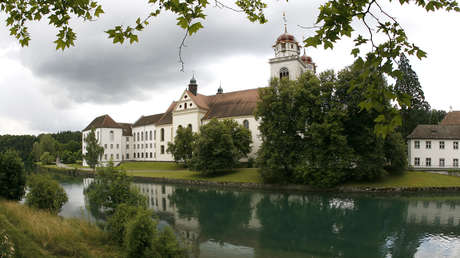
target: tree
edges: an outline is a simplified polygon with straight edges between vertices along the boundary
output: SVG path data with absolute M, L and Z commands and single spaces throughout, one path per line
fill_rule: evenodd
M 26 177 L 24 167 L 24 165 L 16 151 L 9 150 L 0 154 L 0 197 L 10 200 L 20 200 L 24 195 L 25 191 Z
M 52 156 L 49 152 L 45 152 L 40 156 L 40 160 L 43 165 L 45 165 L 52 164 L 54 161 L 54 156 Z
M 142 210 L 131 220 L 130 220 L 127 226 L 125 238 L 125 242 L 127 254 L 127 257 L 131 258 L 144 257 L 160 257 L 156 250 L 154 245 L 156 238 L 158 234 L 157 229 L 157 222 L 152 219 L 153 215 L 151 211 L 146 210 Z
M 191 161 L 193 149 L 194 142 L 196 137 L 192 131 L 190 127 L 185 128 L 179 127 L 176 132 L 176 135 L 173 143 L 169 142 L 168 145 L 167 152 L 172 154 L 174 158 L 175 162 L 184 162 L 185 166 L 187 167 Z
M 35 162 L 40 161 L 41 151 L 39 142 L 34 142 L 33 144 L 32 151 L 32 155 L 34 159 Z
M 48 152 L 52 155 L 56 154 L 57 142 L 50 134 L 43 134 L 39 136 L 40 147 L 41 153 Z
M 43 209 L 55 214 L 59 213 L 62 207 L 68 200 L 67 194 L 57 181 L 51 179 L 49 176 L 36 174 L 31 176 L 28 183 L 29 191 L 26 196 L 26 204 L 32 207 L 39 209 Z
M 226 169 L 232 170 L 237 165 L 240 159 L 248 155 L 251 149 L 250 145 L 252 142 L 250 131 L 233 120 L 218 121 L 217 119 L 212 119 L 210 122 L 200 127 L 200 131 L 197 137 L 195 146 L 193 152 L 192 163 L 192 167 L 198 171 L 206 175 L 215 173 L 219 170 Z
M 83 157 L 91 168 L 95 169 L 96 165 L 98 164 L 101 157 L 104 152 L 104 148 L 98 144 L 95 134 L 95 130 L 91 129 L 90 133 L 88 134 L 84 140 L 86 145 L 86 152 L 83 156 Z

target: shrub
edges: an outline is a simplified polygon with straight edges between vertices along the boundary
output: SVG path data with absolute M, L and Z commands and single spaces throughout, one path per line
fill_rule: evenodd
M 15 256 L 15 251 L 13 243 L 12 243 L 7 234 L 4 230 L 0 230 L 0 257 L 3 258 L 10 258 Z
M 68 198 L 64 190 L 57 181 L 53 180 L 48 176 L 40 175 L 32 175 L 29 180 L 28 184 L 29 188 L 29 192 L 26 196 L 26 204 L 32 207 L 40 209 L 46 210 L 52 213 L 58 213 L 61 209 L 63 205 L 67 202 Z
M 158 233 L 157 234 L 156 225 L 157 227 L 156 221 L 153 220 L 151 211 L 145 210 L 140 210 L 136 217 L 131 220 L 126 227 L 125 243 L 127 252 L 127 257 L 131 257 L 135 258 L 142 257 L 160 257 L 158 253 L 156 252 L 154 244 Z
M 2 197 L 11 200 L 20 200 L 24 196 L 25 190 L 26 178 L 25 174 L 24 165 L 21 160 L 17 152 L 10 150 L 0 154 L 0 197 Z
M 123 244 L 123 241 L 126 233 L 126 229 L 127 223 L 139 213 L 140 208 L 123 203 L 119 205 L 116 209 L 114 213 L 107 221 L 107 230 L 110 234 L 111 238 L 119 244 Z
M 45 165 L 52 164 L 54 161 L 54 157 L 48 152 L 44 152 L 40 157 L 40 159 L 41 163 Z
M 76 155 L 70 151 L 66 150 L 62 152 L 61 159 L 62 159 L 61 161 L 66 164 L 71 164 L 75 163 L 76 159 Z
M 240 159 L 247 156 L 248 153 L 250 153 L 252 140 L 250 131 L 233 120 L 227 120 L 219 121 L 213 118 L 208 124 L 202 125 L 194 147 L 192 162 L 192 168 L 195 169 L 205 175 L 213 174 L 222 169 L 234 169 L 238 164 Z
M 165 227 L 163 231 L 161 231 L 158 238 L 155 242 L 156 251 L 161 256 L 159 257 L 168 258 L 174 258 L 187 257 L 186 249 L 182 248 L 177 240 L 177 239 L 172 229 L 168 226 L 166 227 Z

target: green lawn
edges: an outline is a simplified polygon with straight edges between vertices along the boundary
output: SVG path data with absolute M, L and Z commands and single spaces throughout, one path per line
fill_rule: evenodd
M 88 166 L 84 166 L 80 164 L 74 163 L 76 164 L 66 164 L 67 166 L 75 168 L 90 168 Z
M 380 181 L 374 182 L 347 183 L 343 186 L 348 187 L 372 187 L 376 188 L 389 187 L 445 187 L 460 186 L 460 177 L 451 176 L 445 175 L 434 174 L 425 172 L 416 172 L 410 171 L 400 176 L 389 176 Z
M 118 167 L 127 170 L 181 170 L 185 169 L 173 162 L 124 162 Z
M 260 183 L 261 181 L 260 176 L 256 168 L 242 168 L 234 170 L 236 171 L 223 173 L 219 175 L 211 177 L 204 177 L 200 176 L 197 172 L 181 169 L 182 170 L 166 171 L 128 171 L 127 174 L 131 176 L 149 177 L 158 178 L 184 179 L 187 180 L 203 180 L 217 182 L 243 182 Z

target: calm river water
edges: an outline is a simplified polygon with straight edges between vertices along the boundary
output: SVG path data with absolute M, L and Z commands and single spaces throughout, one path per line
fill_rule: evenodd
M 195 257 L 258 257 L 262 258 L 281 257 L 285 258 L 309 257 L 460 257 L 460 196 L 455 194 L 431 195 L 405 195 L 399 196 L 379 195 L 315 194 L 311 193 L 303 194 L 226 190 L 146 183 L 134 183 L 148 198 L 150 207 L 156 210 L 162 223 L 170 224 L 182 239 L 189 244 Z M 83 178 L 61 183 L 70 198 L 60 214 L 65 217 L 81 217 L 92 220 L 96 219 L 87 208 L 83 190 L 92 180 Z

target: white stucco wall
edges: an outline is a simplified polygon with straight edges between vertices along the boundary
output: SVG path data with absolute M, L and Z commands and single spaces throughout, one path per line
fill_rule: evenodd
M 442 157 L 445 161 L 445 165 L 444 168 L 453 168 L 453 160 L 458 159 L 460 164 L 460 149 L 454 149 L 454 142 L 458 142 L 460 145 L 460 139 L 453 140 L 447 139 L 448 140 L 428 139 L 409 139 L 408 142 L 408 154 L 409 164 L 415 168 L 422 168 L 426 167 L 426 158 L 431 158 L 431 168 L 439 168 L 439 161 Z M 415 166 L 415 158 L 420 158 L 420 166 Z M 426 144 L 427 140 L 431 142 L 431 148 L 429 149 L 426 148 Z M 415 147 L 415 141 L 419 141 L 421 147 L 417 149 Z M 444 149 L 440 149 L 440 142 L 444 141 Z
M 111 160 L 116 163 L 122 161 L 123 154 L 122 145 L 122 129 L 118 128 L 98 128 L 94 130 L 100 146 L 104 147 L 104 152 L 100 161 L 104 166 Z M 85 154 L 86 152 L 86 144 L 84 138 L 90 133 L 89 129 L 88 131 L 84 131 L 82 135 L 83 139 L 82 144 L 82 153 Z M 84 159 L 83 161 L 83 165 L 86 166 L 88 165 Z M 113 139 L 112 136 L 111 132 L 113 132 Z
M 289 71 L 289 78 L 290 80 L 294 80 L 300 77 L 300 76 L 305 70 L 305 68 L 299 59 L 298 56 L 292 56 L 288 57 L 284 57 L 274 58 L 269 60 L 270 66 L 270 78 L 279 78 L 280 69 L 284 67 L 286 67 Z
M 158 136 L 156 131 L 157 129 L 155 125 L 151 124 L 151 125 L 140 126 L 132 128 L 133 137 L 132 160 L 141 161 L 152 161 L 156 160 L 155 157 L 155 136 Z M 137 154 L 140 154 L 139 158 Z

